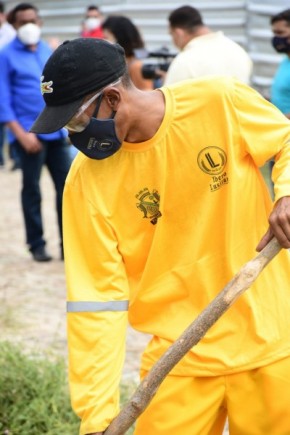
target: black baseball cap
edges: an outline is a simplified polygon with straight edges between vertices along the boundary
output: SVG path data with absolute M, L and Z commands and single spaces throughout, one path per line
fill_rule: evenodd
M 119 79 L 126 72 L 126 63 L 124 51 L 120 45 L 111 43 L 97 38 L 77 38 L 77 39 L 66 41 L 58 47 L 50 57 L 45 65 L 41 79 L 41 90 L 46 106 L 40 114 L 29 131 L 36 133 L 51 133 L 58 130 L 66 125 L 76 112 L 81 105 L 85 96 L 95 91 L 97 92 L 107 86 Z

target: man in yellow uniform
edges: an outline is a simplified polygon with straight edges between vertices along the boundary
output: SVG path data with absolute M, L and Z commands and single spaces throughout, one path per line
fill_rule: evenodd
M 191 80 L 149 92 L 138 91 L 128 78 L 123 51 L 120 46 L 95 39 L 75 39 L 60 46 L 49 59 L 43 71 L 42 86 L 46 106 L 31 131 L 48 133 L 67 125 L 72 143 L 80 150 L 67 179 L 64 197 L 65 258 L 68 293 L 68 333 L 70 386 L 73 408 L 81 419 L 80 435 L 103 433 L 120 409 L 118 389 L 124 358 L 127 321 L 136 329 L 154 336 L 143 354 L 141 371 L 143 375 L 244 264 L 275 235 L 283 248 L 290 248 L 290 123 L 277 109 L 249 87 L 234 79 L 223 77 Z M 138 421 L 135 433 L 139 435 L 221 435 L 227 416 L 231 435 L 290 435 L 290 339 L 290 261 L 288 249 L 283 249 L 251 287 L 210 330 L 198 345 L 187 354 L 164 381 L 150 405 Z M 274 205 L 258 168 L 274 155 L 276 162 L 273 174 L 276 195 Z

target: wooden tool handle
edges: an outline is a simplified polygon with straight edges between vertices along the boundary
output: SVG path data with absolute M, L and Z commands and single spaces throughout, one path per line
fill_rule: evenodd
M 163 380 L 172 369 L 193 346 L 197 344 L 210 328 L 234 302 L 240 295 L 252 285 L 258 276 L 268 263 L 277 255 L 281 248 L 276 238 L 273 238 L 261 252 L 255 257 L 244 265 L 234 277 L 215 298 L 199 315 L 182 334 L 168 349 L 154 365 L 140 384 L 131 399 L 112 422 L 104 433 L 106 435 L 123 435 L 128 430 L 138 417 L 146 408 L 156 393 Z

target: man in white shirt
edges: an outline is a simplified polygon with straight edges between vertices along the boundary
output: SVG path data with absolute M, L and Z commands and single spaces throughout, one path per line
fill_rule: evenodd
M 181 51 L 173 60 L 166 75 L 165 80 L 165 85 L 188 79 L 208 75 L 227 75 L 236 77 L 245 83 L 249 84 L 252 71 L 252 62 L 249 56 L 241 46 L 227 37 L 220 31 L 216 32 L 212 32 L 208 27 L 204 25 L 202 17 L 198 10 L 190 6 L 183 6 L 174 10 L 169 16 L 169 21 L 170 33 L 174 43 Z

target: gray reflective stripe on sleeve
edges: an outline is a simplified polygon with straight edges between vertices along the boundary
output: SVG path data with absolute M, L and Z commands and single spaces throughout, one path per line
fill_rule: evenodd
M 128 311 L 129 301 L 127 300 L 123 301 L 109 301 L 105 302 L 85 301 L 67 302 L 67 312 L 91 312 L 114 311 Z

